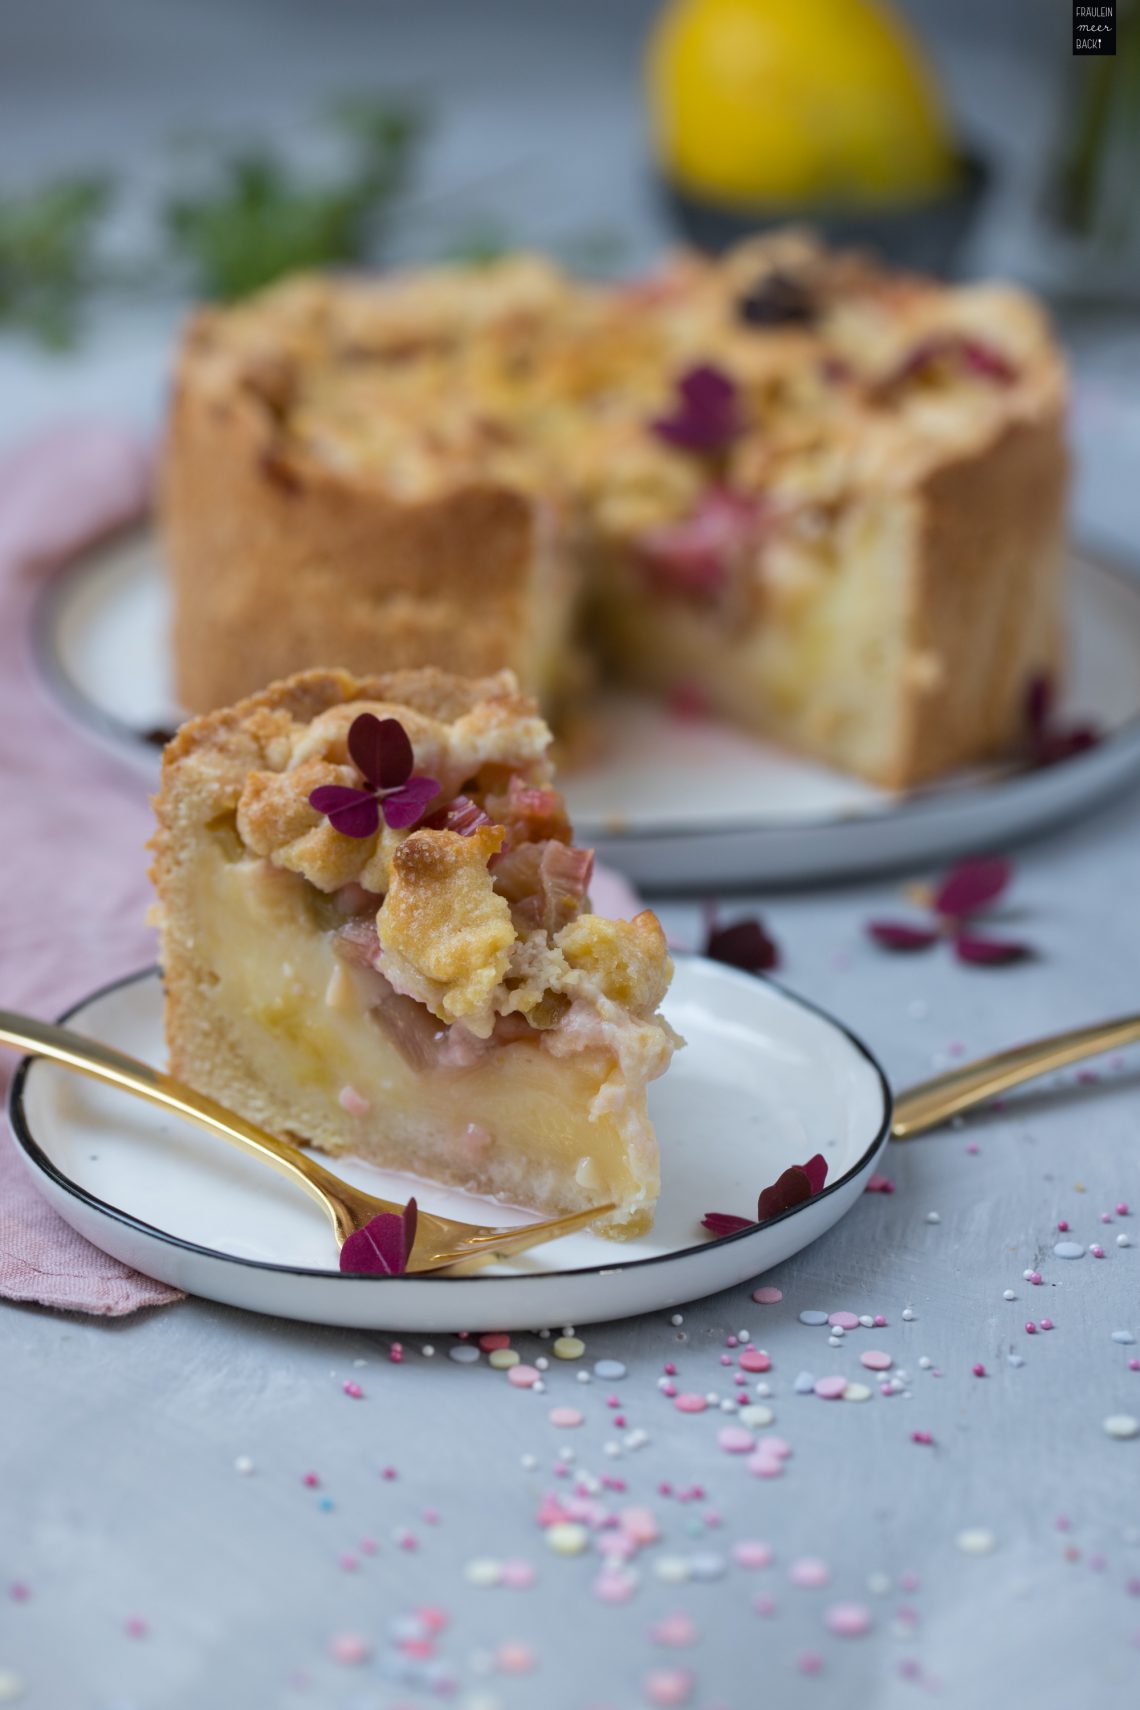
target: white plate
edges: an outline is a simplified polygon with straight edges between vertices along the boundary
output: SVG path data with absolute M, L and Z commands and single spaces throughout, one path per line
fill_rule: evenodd
M 665 1011 L 689 1043 L 651 1092 L 651 1107 L 661 1146 L 663 1192 L 651 1234 L 619 1245 L 588 1233 L 570 1236 L 471 1277 L 352 1277 L 336 1270 L 335 1245 L 322 1210 L 277 1175 L 199 1129 L 42 1060 L 22 1063 L 9 1101 L 13 1130 L 38 1186 L 68 1223 L 99 1247 L 141 1271 L 187 1291 L 243 1308 L 304 1320 L 366 1328 L 411 1331 L 519 1329 L 587 1323 L 671 1307 L 754 1277 L 809 1244 L 837 1221 L 861 1193 L 890 1131 L 890 1094 L 881 1069 L 862 1044 L 830 1017 L 772 985 L 700 958 L 681 957 Z M 161 983 L 154 970 L 99 991 L 64 1018 L 82 1032 L 151 1062 L 163 1061 Z M 708 1209 L 748 1215 L 761 1188 L 819 1150 L 829 1162 L 827 1186 L 813 1199 L 755 1229 L 715 1240 L 701 1234 L 698 1220 Z M 342 1158 L 336 1170 L 381 1197 L 404 1201 L 412 1192 L 427 1209 L 481 1223 L 526 1222 L 526 1212 Z
M 966 773 L 906 796 L 890 794 L 714 723 L 679 719 L 649 702 L 614 695 L 602 707 L 604 760 L 562 778 L 578 838 L 640 885 L 671 889 L 801 881 L 944 860 L 972 848 L 998 846 L 1113 795 L 1140 773 L 1140 581 L 1087 555 L 1073 560 L 1070 626 L 1073 659 L 1065 715 L 1096 723 L 1106 737 L 1096 748 L 1044 772 L 1014 774 L 997 767 Z M 145 733 L 172 729 L 178 721 L 168 674 L 168 610 L 156 539 L 150 530 L 134 530 L 81 557 L 49 585 L 36 618 L 37 654 L 44 676 L 62 704 L 89 732 L 153 778 L 160 746 Z

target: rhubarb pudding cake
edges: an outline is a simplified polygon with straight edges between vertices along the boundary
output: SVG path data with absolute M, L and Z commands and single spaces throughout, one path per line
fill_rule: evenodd
M 310 671 L 185 725 L 165 752 L 153 849 L 172 1072 L 273 1132 L 552 1214 L 612 1204 L 598 1231 L 624 1239 L 650 1226 L 659 1185 L 658 1150 L 647 1111 L 647 1084 L 665 1071 L 678 1040 L 659 1012 L 672 972 L 662 928 L 649 910 L 629 921 L 601 918 L 588 910 L 592 852 L 576 847 L 548 762 L 549 730 L 509 671 L 476 681 L 428 669 L 358 679 L 342 671 Z
M 427 665 L 478 674 L 509 666 L 549 713 L 574 702 L 597 672 L 720 716 L 887 786 L 903 787 L 1014 746 L 1022 733 L 1028 686 L 1059 671 L 1066 459 L 1064 368 L 1041 308 L 1022 291 L 993 285 L 944 286 L 786 232 L 755 240 L 716 260 L 682 253 L 651 277 L 623 286 L 582 283 L 535 256 L 370 280 L 302 277 L 192 320 L 181 354 L 164 463 L 162 516 L 174 587 L 176 679 L 183 704 L 200 713 L 308 665 Z

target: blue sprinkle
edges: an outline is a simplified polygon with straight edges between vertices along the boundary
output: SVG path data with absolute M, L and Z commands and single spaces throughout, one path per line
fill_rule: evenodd
M 690 1559 L 690 1569 L 692 1578 L 701 1581 L 708 1581 L 720 1579 L 725 1575 L 727 1564 L 723 1556 L 713 1552 L 697 1552 Z
M 1120 1344 L 1129 1345 L 1133 1344 L 1135 1340 L 1133 1333 L 1125 1329 L 1111 1332 L 1111 1339 L 1115 1342 Z
M 1061 1241 L 1054 1245 L 1053 1252 L 1056 1257 L 1069 1260 L 1074 1260 L 1084 1256 L 1085 1250 L 1084 1246 L 1078 1243 L 1069 1241 Z
M 478 1362 L 480 1358 L 480 1351 L 478 1347 L 468 1342 L 462 1342 L 448 1349 L 448 1356 L 452 1361 L 462 1364 L 470 1364 Z
M 1025 1361 L 1021 1355 L 1014 1353 L 1010 1353 L 1007 1357 L 1009 1365 L 1016 1368 L 1024 1365 Z
M 824 1311 L 813 1309 L 809 1309 L 799 1312 L 799 1321 L 806 1325 L 814 1327 L 825 1325 L 828 1321 L 828 1314 Z
M 814 1392 L 815 1380 L 813 1374 L 805 1371 L 799 1374 L 794 1381 L 793 1390 L 799 1394 L 809 1394 Z
M 601 1359 L 594 1363 L 593 1370 L 595 1376 L 603 1380 L 620 1380 L 626 1376 L 627 1368 L 622 1362 L 612 1359 Z
M 333 1499 L 325 1495 L 318 1500 L 318 1508 L 323 1512 L 330 1512 L 334 1510 L 335 1505 Z

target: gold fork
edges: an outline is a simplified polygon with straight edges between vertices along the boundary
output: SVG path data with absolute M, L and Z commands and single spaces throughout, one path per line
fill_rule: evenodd
M 895 1097 L 892 1138 L 899 1140 L 909 1139 L 943 1123 L 949 1118 L 1039 1076 L 1109 1050 L 1140 1041 L 1140 1014 L 1062 1032 L 962 1065 L 911 1088 Z
M 257 1158 L 302 1187 L 328 1214 L 339 1246 L 379 1214 L 403 1212 L 403 1206 L 363 1192 L 314 1161 L 299 1148 L 268 1133 L 217 1102 L 160 1071 L 109 1046 L 66 1029 L 12 1012 L 0 1010 L 0 1045 L 11 1046 L 118 1087 L 193 1122 Z M 577 1213 L 511 1228 L 475 1225 L 420 1210 L 413 1250 L 407 1269 L 411 1272 L 436 1271 L 468 1261 L 489 1262 L 492 1258 L 509 1256 L 585 1227 L 615 1207 L 607 1203 Z

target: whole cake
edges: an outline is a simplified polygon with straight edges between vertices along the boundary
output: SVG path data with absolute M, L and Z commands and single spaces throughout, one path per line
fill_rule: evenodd
M 1029 684 L 1060 671 L 1066 470 L 1064 368 L 1041 308 L 1020 290 L 986 284 L 949 288 L 783 232 L 711 260 L 683 253 L 652 277 L 616 288 L 575 281 L 538 257 L 367 280 L 304 277 L 192 321 L 182 348 L 165 458 L 162 513 L 175 593 L 174 640 L 178 693 L 189 710 L 206 711 L 305 666 L 435 666 L 478 675 L 507 666 L 553 712 L 580 697 L 591 670 L 697 706 L 888 786 L 903 787 L 1011 747 L 1021 733 Z
M 672 973 L 662 928 L 649 910 L 630 921 L 603 919 L 588 910 L 592 854 L 576 847 L 547 759 L 549 730 L 509 673 L 472 681 L 429 669 L 358 679 L 340 671 L 302 673 L 230 708 L 188 722 L 165 751 L 153 850 L 171 1071 L 272 1132 L 555 1214 L 611 1206 L 598 1231 L 622 1239 L 649 1226 L 659 1187 L 658 1151 L 646 1105 L 647 1083 L 665 1071 L 678 1039 L 658 1012 Z

